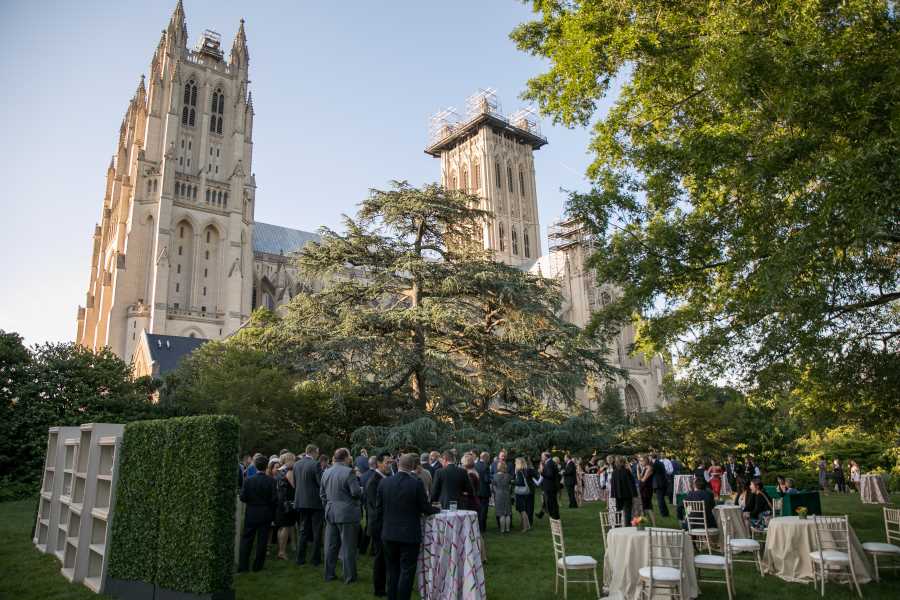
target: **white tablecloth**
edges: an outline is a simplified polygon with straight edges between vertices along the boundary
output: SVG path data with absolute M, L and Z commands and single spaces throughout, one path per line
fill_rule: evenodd
M 863 503 L 867 503 L 888 504 L 888 494 L 884 480 L 881 475 L 873 474 L 863 474 L 860 478 L 859 486 L 861 499 Z
M 674 488 L 672 500 L 672 505 L 677 504 L 677 497 L 679 493 L 686 493 L 692 491 L 692 484 L 695 477 L 693 474 L 683 475 L 674 475 Z
M 650 530 L 639 532 L 634 526 L 610 529 L 607 534 L 603 571 L 604 586 L 608 589 L 608 600 L 640 600 L 640 583 L 639 568 L 650 565 Z M 684 534 L 684 548 L 683 589 L 686 600 L 696 598 L 699 592 L 694 565 L 694 556 L 693 545 L 688 535 Z
M 746 522 L 743 517 L 741 507 L 737 505 L 723 504 L 715 506 L 715 517 L 720 530 L 722 529 L 722 522 L 727 521 L 729 525 L 729 536 L 734 539 L 735 538 L 749 539 L 751 537 L 749 529 Z
M 764 569 L 767 573 L 773 574 L 786 581 L 805 583 L 815 581 L 814 568 L 810 553 L 818 549 L 816 542 L 815 523 L 811 517 L 804 520 L 796 516 L 773 518 L 768 524 L 763 561 Z M 854 531 L 851 526 L 850 533 L 851 556 L 858 582 L 862 584 L 871 581 L 872 577 L 868 561 Z
M 479 545 L 480 535 L 476 511 L 446 511 L 425 519 L 423 531 L 423 543 L 418 562 L 418 588 L 421 600 L 486 600 L 485 579 Z
M 603 490 L 601 490 L 599 480 L 600 480 L 600 476 L 596 474 L 583 474 L 583 500 L 586 502 L 598 501 L 603 499 Z

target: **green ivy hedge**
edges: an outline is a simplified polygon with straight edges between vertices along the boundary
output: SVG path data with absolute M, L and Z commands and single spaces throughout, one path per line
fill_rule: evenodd
M 239 428 L 237 418 L 226 416 L 200 416 L 130 423 L 125 427 L 120 458 L 116 505 L 112 526 L 109 573 L 110 578 L 151 583 L 167 590 L 200 594 L 208 594 L 231 589 L 232 584 L 235 530 L 234 516 L 236 465 L 238 450 Z

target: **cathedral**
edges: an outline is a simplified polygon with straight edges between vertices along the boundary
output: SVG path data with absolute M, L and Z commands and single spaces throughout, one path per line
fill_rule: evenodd
M 249 53 L 242 19 L 227 58 L 217 33 L 205 30 L 193 49 L 189 48 L 183 3 L 179 0 L 154 52 L 148 78 L 141 78 L 121 125 L 116 150 L 108 168 L 100 222 L 94 229 L 90 275 L 84 306 L 78 307 L 76 342 L 94 350 L 105 346 L 135 366 L 135 374 L 160 376 L 205 340 L 223 339 L 236 331 L 259 305 L 275 310 L 296 295 L 315 289 L 323 283 L 303 280 L 292 259 L 316 234 L 254 220 L 257 187 L 252 169 L 254 109 L 249 84 Z M 482 241 L 499 261 L 561 281 L 565 301 L 563 317 L 578 325 L 586 324 L 590 313 L 617 293 L 613 286 L 599 286 L 583 265 L 590 248 L 576 223 L 560 223 L 551 228 L 550 254 L 542 255 L 533 152 L 547 144 L 532 113 L 524 109 L 505 117 L 493 90 L 483 90 L 469 97 L 464 116 L 447 109 L 434 117 L 426 153 L 440 160 L 441 183 L 450 189 L 463 189 L 482 198 L 482 207 L 496 216 L 484 225 Z M 628 413 L 653 409 L 666 402 L 661 383 L 667 367 L 663 358 L 628 354 L 635 331 L 625 326 L 608 355 L 611 363 L 628 370 L 629 377 L 616 382 Z M 586 389 L 579 398 L 586 407 L 595 406 L 596 397 Z

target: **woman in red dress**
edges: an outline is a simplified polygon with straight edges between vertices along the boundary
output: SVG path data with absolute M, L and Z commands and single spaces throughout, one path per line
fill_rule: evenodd
M 717 461 L 713 460 L 707 472 L 709 479 L 709 483 L 713 493 L 716 498 L 719 498 L 722 485 L 722 478 L 724 471 L 722 467 L 718 465 Z

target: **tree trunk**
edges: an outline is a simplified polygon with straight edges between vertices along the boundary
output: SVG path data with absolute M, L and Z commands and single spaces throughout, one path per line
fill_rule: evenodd
M 414 346 L 415 369 L 412 380 L 412 395 L 416 407 L 424 411 L 427 407 L 427 395 L 424 368 L 425 338 L 423 329 L 420 325 L 416 325 L 412 331 Z M 419 308 L 421 301 L 421 283 L 417 272 L 413 277 L 411 293 L 411 305 L 414 310 Z M 419 223 L 415 243 L 415 252 L 420 259 L 422 252 L 421 246 L 425 231 L 425 224 L 424 220 Z

